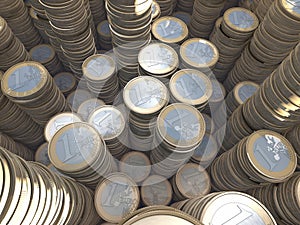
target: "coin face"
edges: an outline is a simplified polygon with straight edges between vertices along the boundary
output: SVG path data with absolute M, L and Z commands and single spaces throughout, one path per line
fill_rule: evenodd
M 297 16 L 295 17 L 300 17 L 300 2 L 297 0 L 282 0 L 280 1 L 281 3 L 287 11 L 291 13 L 291 14 Z
M 236 85 L 234 89 L 234 93 L 235 97 L 239 103 L 240 104 L 242 104 L 249 98 L 258 90 L 259 86 L 256 84 L 255 83 L 246 81 L 247 82 L 242 82 Z
M 37 150 L 35 154 L 35 161 L 39 162 L 47 166 L 48 165 L 51 163 L 48 155 L 48 143 L 44 143 L 44 144 L 40 146 Z
M 109 22 L 106 20 L 102 21 L 102 22 L 98 24 L 97 29 L 97 30 L 99 34 L 104 36 L 111 37 L 110 27 L 109 26 Z
M 39 45 L 31 49 L 29 53 L 30 53 L 31 58 L 35 61 L 42 63 L 45 63 L 49 61 L 55 56 L 55 52 L 51 46 L 44 44 L 40 45 Z
M 92 98 L 92 99 L 87 100 L 80 104 L 79 108 L 78 109 L 78 114 L 86 121 L 87 121 L 92 112 L 97 108 L 101 106 L 105 105 L 105 102 L 101 100 L 96 98 Z
M 160 7 L 158 3 L 155 1 L 153 1 L 152 6 L 152 17 L 153 19 L 157 17 L 158 16 L 159 16 L 160 11 Z
M 66 72 L 62 72 L 54 76 L 54 80 L 56 84 L 62 92 L 66 92 L 72 90 L 76 84 L 76 80 L 74 76 L 70 73 Z

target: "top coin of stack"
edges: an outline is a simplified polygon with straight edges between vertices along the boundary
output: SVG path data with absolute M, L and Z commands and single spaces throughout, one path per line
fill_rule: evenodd
M 97 25 L 98 42 L 100 46 L 100 48 L 107 51 L 112 49 L 112 38 L 110 30 L 109 23 L 107 20 L 104 20 Z
M 76 79 L 72 73 L 66 72 L 62 72 L 57 74 L 53 77 L 56 85 L 57 85 L 60 90 L 64 95 L 66 97 L 72 92 L 76 89 L 77 85 L 77 83 Z
M 161 12 L 159 4 L 155 1 L 153 1 L 152 6 L 152 23 L 158 19 L 161 15 Z

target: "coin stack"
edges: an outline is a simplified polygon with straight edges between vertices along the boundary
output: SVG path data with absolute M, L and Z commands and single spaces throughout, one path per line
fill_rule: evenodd
M 173 206 L 185 212 L 199 220 L 203 224 L 262 224 L 275 225 L 277 224 L 275 220 L 272 215 L 264 205 L 256 199 L 244 193 L 238 192 L 228 191 L 230 192 L 218 192 L 210 194 L 205 196 L 187 200 L 173 204 Z
M 190 14 L 186 12 L 181 11 L 177 11 L 173 13 L 172 16 L 182 20 L 184 22 L 185 22 L 186 25 L 189 26 L 191 19 L 191 14 Z
M 188 161 L 193 154 L 195 149 L 199 146 L 203 138 L 205 131 L 205 122 L 203 117 L 197 109 L 189 105 L 181 103 L 174 103 L 164 108 L 158 116 L 155 132 L 155 137 L 153 143 L 155 147 L 150 154 L 150 158 L 152 165 L 153 172 L 160 175 L 167 177 L 173 176 L 182 165 Z
M 34 157 L 34 161 L 38 162 L 46 166 L 50 165 L 51 163 L 51 162 L 48 155 L 48 142 L 46 142 L 44 143 L 36 149 L 36 151 Z
M 96 98 L 91 98 L 93 99 L 89 99 L 81 103 L 79 107 L 78 108 L 78 113 L 83 120 L 87 122 L 89 117 L 90 117 L 91 113 L 97 108 L 105 105 L 105 102 L 101 100 Z
M 246 80 L 253 81 L 257 83 L 262 83 L 279 65 L 299 42 L 300 22 L 300 13 L 295 2 L 287 0 L 277 0 L 272 5 L 264 19 L 254 33 L 250 43 L 244 50 L 241 56 L 237 61 L 233 69 L 229 73 L 227 78 L 224 83 L 224 87 L 228 90 L 231 90 L 238 82 Z
M 225 4 L 225 0 L 215 0 L 211 1 L 201 0 L 195 0 L 194 3 L 192 16 L 190 26 L 189 25 L 190 36 L 194 38 L 196 37 L 199 38 L 203 38 L 208 39 L 211 32 L 212 32 L 214 25 L 215 21 L 219 18 L 221 12 Z
M 238 4 L 239 6 L 247 9 L 253 12 L 257 9 L 258 6 L 261 1 L 265 1 L 263 0 L 239 0 L 239 4 Z
M 37 62 L 39 62 L 47 69 L 51 76 L 52 75 L 53 76 L 58 73 L 63 71 L 62 70 L 63 68 L 61 63 L 59 59 L 51 45 L 45 44 L 40 44 L 42 45 L 38 45 L 32 48 L 29 52 L 31 59 Z
M 104 220 L 111 223 L 117 223 L 121 222 L 123 218 L 136 211 L 139 205 L 140 201 L 140 196 L 139 189 L 135 182 L 131 178 L 126 175 L 122 173 L 112 173 L 104 180 L 97 185 L 95 192 L 94 203 L 97 211 L 100 217 Z
M 14 0 L 3 0 L 0 4 L 0 15 L 6 20 L 13 32 L 24 45 L 26 49 L 28 51 L 33 47 L 39 44 L 43 41 L 38 31 L 34 26 L 29 15 L 28 10 L 24 3 L 24 1 Z
M 300 211 L 300 191 L 299 193 L 300 185 L 300 173 L 296 172 L 289 180 L 277 185 L 273 184 L 268 185 L 263 187 L 251 190 L 250 189 L 248 193 L 263 203 L 269 210 L 272 214 L 276 220 L 278 224 L 299 224 L 300 220 L 299 209 Z
M 161 15 L 161 12 L 159 4 L 155 1 L 153 0 L 152 5 L 152 23 L 158 19 Z
M 169 88 L 171 95 L 171 102 L 179 102 L 188 104 L 192 105 L 200 111 L 204 109 L 208 103 L 213 91 L 211 82 L 209 78 L 203 73 L 197 70 L 191 69 L 184 69 L 175 73 L 171 78 L 169 84 Z
M 101 106 L 95 109 L 91 114 L 88 119 L 88 123 L 95 127 L 105 142 L 108 149 L 114 158 L 120 159 L 128 150 L 126 146 L 127 142 L 126 138 L 128 138 L 128 133 L 126 129 L 127 127 L 125 123 L 125 119 L 121 111 L 116 107 L 108 105 L 104 105 L 106 106 Z
M 63 54 L 69 63 L 69 67 L 74 74 L 78 80 L 81 79 L 82 73 L 82 69 L 81 67 L 84 60 L 91 55 L 95 54 L 96 50 L 94 38 L 96 34 L 94 25 L 89 7 L 89 1 L 76 0 L 74 1 L 56 1 L 55 3 L 43 0 L 40 0 L 40 2 L 44 7 L 52 29 L 53 33 L 57 38 L 59 40 L 59 44 Z
M 199 38 L 191 38 L 193 39 L 189 39 L 182 44 L 180 48 L 181 66 L 184 68 L 195 69 L 211 75 L 211 71 L 215 66 L 219 59 L 219 52 L 217 48 L 214 44 L 207 40 Z
M 93 202 L 93 192 L 89 189 L 70 179 L 59 176 L 50 171 L 51 170 L 41 164 L 33 162 L 26 162 L 19 157 L 1 148 L 0 153 L 1 173 L 0 180 L 2 192 L 1 197 L 1 206 L 0 218 L 2 224 L 12 224 L 16 225 L 27 224 L 86 224 L 95 225 L 99 223 L 100 219 L 96 212 Z
M 104 20 L 97 25 L 98 42 L 100 46 L 101 49 L 109 51 L 110 50 L 113 48 L 112 45 L 112 38 L 110 30 L 109 23 L 107 20 Z
M 0 15 L 0 37 L 1 41 L 0 48 L 0 69 L 4 71 L 5 71 L 17 63 L 25 61 L 28 61 L 30 58 L 29 54 L 22 43 L 20 41 L 14 34 L 10 28 L 5 20 Z
M 44 66 L 37 62 L 30 61 L 28 62 L 18 63 L 6 71 L 3 77 L 1 85 L 3 93 L 11 100 L 16 103 L 19 107 L 32 117 L 34 121 L 42 126 L 46 124 L 51 117 L 59 112 L 65 111 L 69 109 L 69 107 L 63 95 L 55 84 L 53 79 Z
M 174 192 L 173 200 L 176 201 L 182 201 L 180 200 L 195 198 L 201 196 L 207 195 L 210 191 L 211 188 L 210 183 L 210 179 L 208 173 L 199 165 L 195 163 L 188 163 L 179 168 L 176 174 L 171 179 L 171 181 Z
M 63 127 L 54 134 L 49 144 L 49 157 L 51 162 L 60 172 L 73 178 L 77 181 L 93 189 L 97 186 L 98 182 L 113 171 L 115 168 L 113 158 L 107 148 L 104 141 L 96 129 L 86 123 L 77 122 L 70 124 Z
M 219 51 L 219 59 L 213 71 L 214 74 L 217 79 L 222 82 L 226 79 L 227 75 L 233 67 L 235 62 L 239 57 L 244 48 L 252 36 L 254 31 L 258 26 L 259 22 L 255 14 L 248 10 L 243 8 L 236 7 L 228 9 L 224 14 L 223 17 L 221 17 L 216 21 L 214 29 L 210 36 L 210 41 L 215 44 Z
M 161 12 L 161 16 L 170 16 L 173 12 L 174 1 L 172 0 L 157 0 L 155 1 L 159 4 Z
M 116 72 L 116 65 L 114 61 L 110 56 L 103 54 L 97 54 L 89 57 L 83 62 L 82 67 L 83 75 L 87 82 L 88 89 L 95 95 L 99 97 L 107 104 L 113 104 L 116 98 L 119 93 L 119 87 L 118 78 Z
M 56 85 L 57 85 L 60 90 L 64 95 L 66 97 L 72 92 L 76 89 L 77 85 L 77 83 L 76 79 L 72 73 L 66 72 L 62 72 L 57 74 L 53 77 Z
M 299 147 L 300 141 L 300 126 L 298 125 L 289 130 L 285 133 L 285 136 L 290 142 L 293 146 L 296 152 L 297 156 L 298 165 L 297 166 L 297 170 L 300 171 L 300 145 Z
M 39 13 L 37 12 L 35 8 L 32 7 L 32 4 L 30 8 L 28 8 L 29 14 L 34 25 L 38 31 L 42 38 L 43 39 L 43 43 L 49 43 L 49 37 L 46 32 L 45 28 L 43 24 L 47 22 L 48 20 L 45 19 L 40 17 Z
M 278 183 L 283 182 L 290 177 L 291 177 L 295 170 L 297 163 L 296 153 L 293 147 L 287 139 L 275 132 L 266 130 L 260 130 L 253 133 L 249 136 L 243 139 L 231 149 L 220 156 L 211 164 L 210 171 L 212 186 L 214 190 L 237 190 L 244 191 L 253 188 L 255 188 L 268 183 Z
M 143 48 L 140 52 L 138 56 L 139 68 L 139 76 L 151 76 L 157 78 L 163 82 L 167 86 L 169 82 L 170 77 L 174 74 L 179 66 L 179 60 L 178 55 L 174 49 L 167 44 L 159 43 L 153 43 Z
M 260 0 L 257 7 L 254 12 L 257 16 L 259 20 L 260 21 L 262 22 L 269 9 L 275 0 Z
M 104 0 L 89 0 L 89 3 L 91 12 L 93 19 L 95 25 L 99 24 L 101 22 L 106 19 L 105 2 Z
M 0 146 L 9 151 L 21 157 L 26 160 L 31 161 L 33 161 L 34 157 L 34 155 L 33 151 L 32 151 L 22 144 L 15 141 L 12 138 L 5 134 L 1 132 L 0 133 Z
M 249 81 L 245 81 L 238 83 L 233 89 L 227 96 L 225 100 L 225 101 L 227 108 L 227 116 L 230 117 L 235 110 L 237 108 L 242 104 L 249 98 L 259 89 L 259 85 L 256 84 L 256 83 Z
M 144 206 L 153 206 L 162 205 L 166 206 L 169 205 L 172 199 L 173 193 L 172 187 L 169 181 L 164 177 L 157 175 L 151 175 L 143 182 L 140 189 L 141 193 L 141 198 Z
M 192 14 L 193 10 L 194 2 L 196 0 L 177 0 L 176 11 L 180 11 L 185 12 L 189 14 Z
M 137 57 L 140 50 L 151 42 L 152 0 L 139 1 L 127 0 L 108 0 L 106 3 L 106 9 L 112 37 L 112 41 L 114 48 L 114 52 L 116 56 L 118 65 L 120 82 L 122 87 L 124 87 L 128 81 L 137 76 L 137 72 L 138 62 Z
M 78 112 L 79 106 L 84 102 L 90 99 L 94 98 L 90 92 L 86 90 L 78 88 L 76 90 L 72 92 L 67 96 L 66 100 L 69 104 L 72 110 L 72 112 Z
M 130 111 L 128 120 L 130 128 L 129 131 L 129 145 L 131 149 L 142 151 L 149 151 L 152 147 L 153 137 L 154 133 L 154 129 L 156 125 L 156 117 L 160 112 L 169 102 L 169 94 L 168 90 L 164 84 L 156 78 L 148 76 L 141 76 L 136 78 L 135 78 L 128 82 L 124 89 L 123 94 L 124 103 Z

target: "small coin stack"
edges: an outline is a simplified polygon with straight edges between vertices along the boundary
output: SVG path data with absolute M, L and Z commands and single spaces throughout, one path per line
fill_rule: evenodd
M 99 44 L 101 49 L 107 51 L 112 49 L 112 38 L 110 30 L 109 23 L 107 20 L 104 20 L 97 25 L 98 43 Z
M 262 22 L 269 9 L 275 0 L 260 0 L 257 7 L 254 11 L 258 18 L 260 22 Z
M 116 72 L 116 65 L 114 61 L 110 56 L 103 54 L 97 54 L 89 57 L 83 62 L 82 67 L 83 75 L 87 82 L 88 89 L 96 96 L 100 97 L 106 104 L 113 104 L 116 98 L 119 93 L 119 85 L 118 78 Z
M 189 26 L 191 19 L 191 14 L 190 14 L 186 12 L 181 11 L 177 11 L 173 13 L 172 16 L 182 20 L 187 26 Z
M 41 44 L 32 48 L 29 52 L 31 59 L 37 62 L 39 62 L 47 69 L 50 74 L 50 75 L 54 76 L 56 74 L 60 72 L 62 72 L 63 68 L 61 63 L 59 59 L 51 45 L 45 44 Z
M 211 188 L 210 183 L 210 179 L 208 174 L 205 170 L 205 169 L 195 163 L 188 163 L 179 168 L 176 174 L 171 178 L 172 188 L 173 186 L 174 195 L 173 200 L 176 201 L 180 201 L 185 199 L 198 198 L 196 197 L 207 195 L 210 191 Z
M 0 4 L 0 15 L 6 20 L 13 32 L 24 45 L 26 49 L 28 51 L 33 47 L 39 44 L 43 41 L 38 31 L 34 26 L 29 15 L 28 10 L 24 3 L 24 1 L 14 0 L 3 0 Z
M 0 133 L 0 146 L 17 155 L 24 159 L 29 161 L 33 161 L 34 157 L 34 155 L 33 151 L 29 149 L 25 146 L 24 145 L 13 140 L 12 138 L 5 134 L 1 132 Z
M 269 210 L 272 214 L 276 220 L 278 224 L 299 224 L 300 220 L 300 216 L 298 212 L 300 211 L 300 173 L 296 172 L 289 180 L 283 183 L 277 185 L 273 184 L 270 184 L 264 187 L 259 188 L 251 190 L 250 189 L 248 193 L 263 203 Z
M 248 10 L 243 8 L 234 7 L 229 9 L 224 13 L 223 17 L 221 17 L 216 21 L 214 29 L 210 36 L 210 41 L 215 44 L 219 51 L 219 59 L 213 71 L 214 74 L 217 79 L 222 82 L 226 79 L 227 75 L 233 67 L 235 62 L 239 57 L 244 48 L 252 36 L 254 31 L 258 26 L 259 22 L 255 14 Z
M 76 90 L 72 92 L 67 96 L 66 100 L 69 104 L 72 110 L 72 112 L 78 112 L 79 106 L 84 102 L 90 99 L 94 98 L 91 93 L 91 92 L 88 91 L 83 89 L 77 88 Z
M 161 16 L 170 16 L 173 12 L 173 4 L 174 6 L 173 2 L 175 1 L 171 0 L 157 0 L 155 1 L 159 4 L 161 12 Z
M 41 164 L 33 162 L 27 162 L 0 147 L 0 154 L 1 174 L 0 178 L 1 182 L 1 202 L 0 219 L 2 224 L 12 224 L 16 225 L 27 224 L 88 224 L 95 225 L 99 223 L 100 219 L 96 212 L 93 203 L 93 192 L 84 186 L 77 183 L 70 179 L 64 178 L 57 175 L 52 172 L 46 167 Z
M 139 205 L 140 201 L 140 196 L 139 189 L 135 182 L 131 178 L 126 175 L 122 173 L 112 173 L 104 180 L 97 185 L 95 192 L 94 202 L 97 212 L 102 219 L 108 222 L 113 223 L 117 223 L 121 222 L 123 218 L 136 211 Z
M 17 64 L 7 70 L 3 77 L 1 85 L 3 93 L 11 100 L 16 103 L 19 107 L 32 117 L 34 121 L 35 121 L 42 126 L 46 124 L 51 117 L 59 112 L 65 111 L 69 109 L 69 107 L 63 95 L 55 84 L 53 79 L 44 66 L 37 62 L 30 61 Z
M 129 131 L 129 147 L 132 149 L 142 151 L 149 151 L 152 147 L 153 137 L 154 133 L 154 129 L 156 125 L 156 117 L 160 112 L 169 102 L 169 94 L 168 90 L 164 84 L 156 78 L 147 76 L 141 76 L 131 80 L 125 87 L 123 93 L 124 104 L 130 111 L 128 120 L 130 128 Z
M 285 136 L 290 142 L 293 146 L 296 152 L 297 156 L 298 165 L 297 166 L 297 170 L 300 171 L 300 126 L 298 125 L 289 130 L 285 133 Z
M 215 225 L 224 224 L 262 224 L 275 225 L 277 224 L 271 213 L 268 210 L 263 204 L 254 198 L 249 195 L 239 192 L 228 191 L 230 192 L 218 192 L 207 195 L 203 197 L 196 198 L 187 200 L 180 202 L 174 203 L 172 206 L 181 210 L 198 219 L 201 223 L 206 224 L 211 224 Z
M 144 206 L 153 206 L 162 205 L 166 206 L 169 205 L 172 199 L 173 193 L 172 187 L 169 181 L 164 177 L 157 175 L 151 175 L 142 183 L 141 188 L 141 198 Z
M 152 23 L 158 19 L 161 15 L 161 12 L 159 4 L 155 1 L 153 1 L 152 4 Z
M 117 59 L 119 72 L 118 74 L 122 88 L 133 78 L 137 76 L 138 60 L 138 53 L 143 47 L 149 44 L 151 40 L 152 4 L 152 0 L 139 1 L 129 0 L 108 0 L 106 3 L 106 9 L 112 37 L 112 41 L 114 48 L 114 52 Z
M 89 0 L 89 2 L 90 8 L 94 23 L 96 25 L 105 20 L 106 19 L 105 2 L 104 0 Z
M 194 2 L 196 0 L 177 0 L 176 11 L 180 11 L 185 12 L 189 14 L 192 14 L 193 10 Z
M 163 82 L 167 86 L 169 82 L 170 77 L 174 74 L 179 66 L 179 60 L 178 55 L 174 49 L 167 44 L 159 43 L 153 43 L 143 48 L 140 52 L 138 56 L 139 68 L 138 68 L 140 76 L 151 76 L 157 78 Z
M 296 153 L 293 147 L 287 139 L 275 132 L 266 130 L 260 130 L 253 133 L 249 136 L 243 139 L 231 149 L 220 156 L 211 164 L 210 171 L 212 186 L 214 190 L 239 190 L 241 191 L 246 190 L 270 183 L 280 183 L 291 177 L 295 170 L 297 163 Z
M 249 10 L 253 12 L 257 9 L 258 6 L 261 1 L 265 1 L 263 0 L 239 0 L 238 4 L 239 6 Z
M 72 73 L 66 72 L 62 72 L 57 74 L 53 77 L 56 85 L 57 85 L 60 90 L 64 95 L 66 97 L 72 92 L 76 89 L 77 85 L 77 83 L 76 79 Z
M 22 43 L 20 41 L 14 34 L 10 28 L 5 20 L 1 16 L 0 19 L 0 37 L 1 41 L 0 48 L 0 69 L 5 71 L 17 63 L 25 61 L 28 61 L 30 58 L 29 54 Z
M 231 90 L 238 82 L 246 80 L 253 81 L 257 83 L 262 83 L 279 65 L 299 42 L 300 22 L 299 2 L 284 0 L 277 0 L 272 5 L 264 19 L 254 33 L 250 43 L 244 50 L 241 56 L 237 61 L 233 69 L 229 73 L 227 78 L 224 83 L 224 87 L 228 90 Z
M 92 98 L 87 100 L 83 102 L 82 102 L 78 108 L 78 113 L 83 120 L 87 122 L 89 117 L 90 117 L 91 113 L 97 108 L 105 105 L 105 102 L 97 98 Z
M 171 78 L 169 84 L 169 88 L 171 95 L 171 102 L 179 102 L 189 104 L 201 111 L 206 107 L 211 96 L 213 91 L 211 82 L 209 78 L 203 73 L 197 70 L 191 69 L 184 69 L 175 73 Z
M 201 0 L 195 0 L 194 3 L 192 16 L 190 26 L 189 25 L 190 36 L 194 38 L 196 37 L 199 38 L 203 38 L 208 39 L 211 32 L 212 32 L 214 25 L 215 21 L 219 18 L 221 12 L 225 4 L 225 0 L 215 0 L 211 1 Z
M 205 131 L 205 122 L 203 117 L 197 109 L 189 105 L 181 103 L 174 103 L 164 108 L 158 116 L 155 132 L 154 144 L 155 148 L 151 151 L 150 156 L 153 172 L 160 175 L 167 177 L 173 176 L 180 167 L 190 159 L 193 154 L 195 149 L 199 146 L 203 138 Z
M 209 41 L 204 39 L 198 38 L 193 38 L 187 40 L 182 44 L 180 48 L 181 66 L 184 68 L 194 69 L 199 70 L 205 73 L 210 74 L 212 69 L 214 68 L 219 59 L 219 52 L 215 45 Z
M 44 143 L 36 149 L 36 151 L 34 157 L 34 161 L 38 162 L 46 166 L 50 165 L 51 163 L 51 162 L 48 155 L 48 142 L 46 142 Z

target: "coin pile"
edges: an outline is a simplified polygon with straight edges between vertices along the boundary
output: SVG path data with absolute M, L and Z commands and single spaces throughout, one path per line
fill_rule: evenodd
M 31 161 L 33 161 L 34 157 L 34 155 L 33 151 L 32 151 L 22 144 L 15 141 L 12 138 L 5 134 L 1 132 L 0 133 L 0 146 L 9 151 L 21 157 L 26 160 Z
M 169 88 L 171 95 L 171 102 L 179 102 L 189 104 L 201 111 L 206 107 L 211 96 L 213 91 L 211 82 L 209 78 L 203 73 L 197 70 L 191 69 L 184 69 L 175 73 L 171 78 L 169 84 Z
M 257 187 L 269 183 L 280 183 L 291 177 L 295 170 L 297 164 L 297 160 L 294 148 L 287 139 L 275 132 L 266 130 L 260 130 L 253 133 L 249 136 L 243 139 L 231 149 L 220 156 L 211 164 L 210 171 L 212 186 L 214 190 L 238 190 L 242 191 Z
M 271 213 L 268 210 L 263 204 L 254 198 L 249 195 L 239 192 L 228 191 L 230 192 L 219 192 L 210 194 L 203 197 L 196 198 L 187 200 L 173 204 L 173 206 L 185 212 L 194 217 L 204 224 L 215 224 L 213 225 L 222 224 L 262 224 L 275 225 L 277 224 Z
M 200 0 L 195 0 L 194 3 L 191 21 L 189 26 L 190 36 L 194 38 L 196 37 L 199 38 L 203 38 L 208 39 L 211 32 L 212 32 L 214 25 L 215 21 L 219 18 L 221 12 L 225 4 L 225 0 L 216 0 L 212 1 Z
M 98 43 L 99 44 L 101 49 L 106 50 L 108 50 L 107 51 L 112 49 L 112 38 L 110 30 L 109 23 L 107 20 L 104 20 L 97 25 Z
M 140 50 L 151 42 L 152 0 L 139 1 L 139 2 L 131 0 L 108 0 L 106 3 L 106 9 L 112 37 L 112 41 L 114 48 L 114 52 L 117 58 L 119 73 L 119 77 L 122 87 L 124 87 L 128 81 L 137 76 L 137 72 L 138 62 L 137 57 Z
M 136 211 L 139 205 L 140 201 L 140 196 L 139 189 L 135 182 L 131 178 L 126 175 L 122 173 L 113 173 L 108 176 L 101 182 L 97 186 L 95 192 L 94 202 L 97 212 L 102 219 L 108 222 L 113 223 L 117 223 L 121 222 L 123 218 Z
M 114 61 L 110 56 L 103 54 L 97 54 L 89 57 L 83 62 L 82 67 L 83 75 L 87 82 L 88 89 L 95 95 L 101 98 L 106 104 L 110 104 L 114 103 L 119 92 L 119 87 L 118 78 L 116 72 L 116 65 Z
M 5 20 L 0 16 L 0 37 L 1 41 L 0 48 L 0 69 L 5 71 L 17 63 L 25 61 L 28 61 L 30 58 L 29 54 L 22 43 L 20 41 L 14 34 L 10 28 Z
M 186 12 L 181 11 L 177 11 L 173 13 L 172 16 L 182 20 L 187 26 L 189 26 L 191 19 L 191 14 L 190 14 Z
M 61 63 L 59 59 L 51 45 L 45 44 L 41 44 L 32 48 L 29 52 L 31 59 L 37 62 L 39 62 L 47 69 L 50 74 L 50 75 L 54 76 L 56 74 L 60 72 L 62 72 L 63 68 Z
M 172 199 L 173 193 L 172 187 L 169 181 L 164 177 L 157 175 L 151 175 L 143 182 L 140 189 L 141 193 L 141 198 L 144 206 L 150 206 L 161 205 L 168 206 Z
M 174 49 L 167 44 L 159 43 L 152 43 L 140 50 L 138 57 L 139 69 L 139 76 L 151 76 L 157 78 L 162 81 L 166 85 L 168 85 L 170 77 L 174 74 L 179 66 L 179 60 L 178 55 Z
M 43 143 L 37 150 L 36 150 L 34 158 L 34 161 L 38 162 L 46 166 L 50 165 L 51 163 L 51 162 L 48 155 L 48 142 Z
M 42 126 L 46 124 L 51 117 L 59 112 L 65 111 L 69 109 L 69 107 L 63 95 L 55 84 L 53 79 L 44 66 L 37 62 L 31 61 L 28 62 L 18 63 L 5 72 L 1 84 L 3 93 L 11 100 L 15 103 L 24 111 L 35 121 Z
M 250 189 L 248 193 L 263 203 L 269 210 L 272 214 L 276 220 L 278 224 L 299 224 L 300 220 L 299 209 L 300 211 L 300 173 L 296 172 L 291 178 L 283 183 L 277 185 L 273 184 L 268 185 L 263 187 L 251 190 Z
M 193 11 L 194 1 L 196 0 L 177 0 L 176 11 L 180 11 L 185 12 L 191 15 Z
M 77 83 L 76 79 L 72 73 L 66 72 L 62 72 L 57 74 L 53 77 L 55 83 L 58 87 L 60 90 L 64 95 L 66 97 L 72 92 L 76 89 L 77 85 Z
M 219 52 L 215 45 L 209 41 L 204 39 L 198 38 L 193 38 L 187 40 L 182 44 L 180 48 L 181 66 L 184 68 L 194 69 L 199 70 L 205 73 L 209 73 L 210 74 L 212 69 L 213 69 L 218 61 L 219 57 Z
M 161 16 L 168 16 L 172 14 L 173 12 L 174 1 L 172 0 L 156 0 L 156 1 L 159 5 L 160 6 Z
M 207 195 L 210 191 L 211 188 L 210 183 L 210 179 L 208 173 L 199 165 L 195 163 L 188 163 L 179 168 L 176 174 L 171 178 L 172 188 L 173 186 L 174 195 L 173 200 L 176 201 L 180 201 L 185 199 L 189 199 Z
M 83 89 L 77 88 L 76 90 L 72 92 L 67 96 L 66 100 L 69 104 L 73 112 L 78 112 L 79 106 L 84 102 L 88 100 L 93 98 L 92 94 L 88 91 Z
M 105 2 L 104 0 L 89 0 L 89 3 L 91 12 L 93 19 L 94 24 L 96 25 L 100 23 L 101 22 L 106 19 Z
M 153 0 L 152 5 L 152 23 L 158 19 L 161 15 L 161 12 L 159 4 L 155 1 Z
M 257 16 L 259 20 L 260 21 L 262 22 L 269 9 L 275 0 L 260 0 L 255 11 L 254 11 Z
M 147 151 L 153 148 L 150 146 L 152 146 L 154 131 L 153 131 L 156 125 L 156 117 L 160 112 L 169 102 L 169 94 L 168 90 L 164 84 L 156 78 L 148 76 L 142 76 L 135 78 L 128 82 L 123 91 L 123 95 L 124 103 L 129 110 L 130 110 L 128 119 L 130 128 L 129 131 L 130 139 L 128 147 L 135 150 L 143 151 Z
M 78 113 L 83 120 L 84 121 L 88 121 L 88 119 L 93 111 L 97 108 L 101 106 L 105 105 L 104 101 L 101 100 L 96 98 L 91 98 L 93 99 L 89 99 L 81 103 L 79 107 L 78 108 Z
M 253 12 L 257 9 L 258 6 L 261 1 L 265 1 L 263 0 L 239 0 L 238 4 L 239 6 L 247 9 Z
M 255 14 L 248 10 L 243 8 L 234 7 L 229 9 L 224 13 L 223 17 L 221 17 L 216 21 L 214 29 L 210 36 L 210 41 L 215 44 L 219 51 L 219 59 L 213 71 L 214 74 L 217 79 L 222 82 L 226 79 L 227 75 L 233 67 L 235 62 L 239 57 L 244 48 L 252 36 L 254 31 L 258 26 L 259 22 Z
M 34 26 L 29 15 L 28 10 L 24 3 L 24 1 L 14 0 L 3 0 L 0 4 L 0 15 L 6 20 L 13 32 L 24 45 L 26 49 L 28 51 L 33 47 L 39 44 L 43 41 L 38 31 Z
M 190 159 L 193 154 L 195 149 L 199 146 L 203 138 L 205 131 L 205 122 L 203 117 L 199 111 L 192 106 L 181 103 L 174 103 L 164 108 L 158 116 L 156 124 L 155 135 L 153 142 L 155 148 L 151 151 L 150 156 L 153 172 L 160 175 L 167 177 L 174 175 L 179 168 Z
M 297 156 L 298 165 L 297 166 L 297 170 L 300 171 L 300 139 L 300 126 L 298 125 L 293 128 L 285 133 L 285 136 L 290 142 L 293 146 L 296 152 Z
M 227 78 L 224 83 L 224 85 L 227 90 L 231 90 L 238 82 L 246 80 L 253 81 L 257 83 L 262 83 L 279 65 L 299 42 L 300 22 L 300 13 L 296 2 L 287 0 L 276 0 L 271 6 L 266 16 L 254 33 L 250 43 L 245 49 L 233 68 L 229 73 Z
M 0 155 L 1 173 L 0 180 L 2 192 L 1 197 L 1 202 L 0 219 L 2 224 L 12 224 L 16 225 L 27 224 L 88 224 L 95 225 L 99 223 L 100 219 L 95 210 L 93 203 L 93 192 L 84 186 L 77 183 L 70 179 L 59 176 L 50 171 L 49 169 L 41 164 L 33 162 L 27 162 L 0 147 Z

